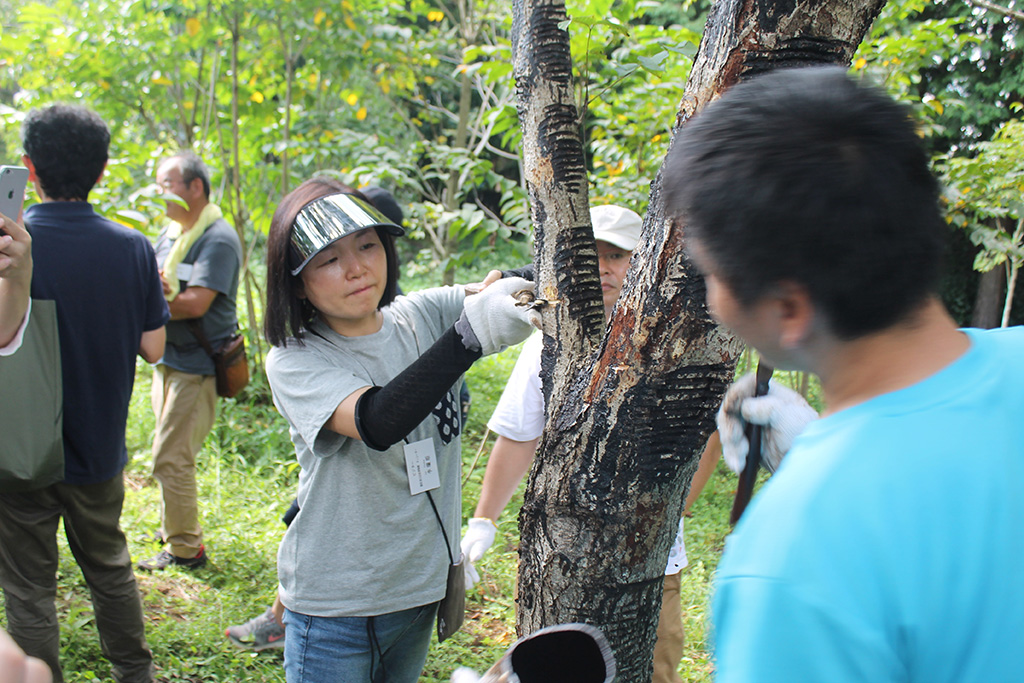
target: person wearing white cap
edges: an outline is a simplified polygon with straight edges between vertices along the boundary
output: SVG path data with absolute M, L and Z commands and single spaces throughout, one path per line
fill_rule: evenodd
M 542 335 L 538 333 L 527 339 L 487 427 L 498 435 L 487 464 L 479 500 L 461 544 L 465 560 L 467 590 L 480 579 L 472 563 L 480 560 L 494 542 L 497 530 L 496 522 L 531 465 L 544 427 L 544 404 L 540 376 Z M 639 240 L 643 219 L 631 209 L 613 205 L 591 207 L 590 213 L 596 242 L 605 315 L 609 318 L 620 293 L 633 251 Z M 683 534 L 683 522 L 680 518 L 677 535 L 668 560 L 655 656 L 654 683 L 679 683 L 677 669 L 683 653 L 684 639 L 680 594 L 680 573 L 687 563 Z
M 288 683 L 361 680 L 416 681 L 425 661 L 434 621 L 450 576 L 462 577 L 456 531 L 461 527 L 459 415 L 457 397 L 462 375 L 476 359 L 524 340 L 539 314 L 518 305 L 513 295 L 533 288 L 532 282 L 492 271 L 480 286 L 442 287 L 395 297 L 398 271 L 393 237 L 405 233 L 355 191 L 331 178 L 309 179 L 280 201 L 268 233 L 266 337 L 273 347 L 267 357 L 267 374 L 276 407 L 288 422 L 300 470 L 298 493 L 299 511 L 285 533 L 278 555 L 279 592 L 285 629 L 284 664 Z

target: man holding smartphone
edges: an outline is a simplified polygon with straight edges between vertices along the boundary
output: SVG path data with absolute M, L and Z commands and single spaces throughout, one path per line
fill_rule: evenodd
M 109 129 L 96 114 L 79 106 L 56 105 L 27 113 L 22 128 L 23 162 L 41 202 L 24 211 L 24 223 L 31 233 L 32 299 L 55 301 L 62 363 L 64 480 L 37 490 L 0 494 L 0 582 L 6 598 L 7 630 L 28 656 L 40 658 L 51 668 L 55 681 L 62 681 L 58 616 L 55 608 L 58 524 L 62 519 L 68 543 L 89 587 L 103 652 L 112 664 L 112 677 L 118 682 L 147 683 L 153 680 L 152 656 L 145 638 L 141 602 L 125 538 L 119 524 L 124 494 L 123 469 L 127 461 L 125 430 L 137 356 L 154 363 L 163 353 L 168 316 L 153 248 L 142 234 L 99 216 L 88 202 L 88 195 L 103 173 L 108 159 Z M 10 253 L 13 242 L 28 245 L 16 227 L 4 222 L 11 236 L 0 241 L 0 249 Z

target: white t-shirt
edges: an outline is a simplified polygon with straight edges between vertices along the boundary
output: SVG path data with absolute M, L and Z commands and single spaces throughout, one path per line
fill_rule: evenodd
M 0 348 L 0 356 L 7 356 L 11 355 L 19 349 L 22 343 L 24 334 L 31 312 L 31 298 L 30 300 L 25 315 L 18 330 L 10 342 L 6 345 Z
M 529 441 L 541 437 L 545 421 L 545 409 L 540 374 L 540 363 L 544 337 L 539 331 L 527 339 L 487 426 L 498 435 L 517 441 Z M 684 520 L 680 518 L 677 534 L 670 552 L 665 574 L 674 575 L 687 566 L 684 533 Z

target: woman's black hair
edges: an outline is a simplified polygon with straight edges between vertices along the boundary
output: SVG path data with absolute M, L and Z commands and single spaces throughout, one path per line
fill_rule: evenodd
M 264 319 L 264 333 L 268 343 L 274 346 L 284 346 L 291 337 L 301 344 L 304 331 L 309 329 L 317 312 L 308 299 L 300 297 L 301 276 L 291 274 L 290 258 L 292 229 L 295 218 L 306 205 L 322 197 L 342 193 L 366 199 L 360 192 L 330 177 L 318 176 L 305 181 L 281 200 L 272 218 L 267 241 L 267 303 Z M 377 308 L 384 308 L 395 299 L 398 289 L 398 260 L 393 236 L 382 229 L 375 229 L 385 250 L 387 269 L 387 281 Z

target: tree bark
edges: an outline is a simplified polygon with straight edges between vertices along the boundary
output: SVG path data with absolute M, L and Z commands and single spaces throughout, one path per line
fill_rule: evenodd
M 1001 304 L 1003 300 L 1006 283 L 1006 273 L 1004 268 L 996 267 L 989 271 L 978 273 L 978 287 L 973 308 L 970 326 L 975 328 L 988 329 L 998 327 L 1000 323 Z
M 1001 327 L 1008 327 L 1021 263 L 1018 257 L 1012 253 L 1007 256 L 1007 287 L 1004 307 L 1001 319 Z M 1024 217 L 1018 219 L 1017 225 L 1012 236 L 1012 243 L 1016 246 L 1020 246 L 1022 238 L 1024 238 Z
M 567 19 L 563 2 L 516 0 L 513 4 L 512 50 L 519 120 L 524 129 L 523 154 L 524 173 L 535 231 L 535 267 L 540 296 L 556 303 L 544 314 L 545 350 L 543 358 L 545 396 L 564 395 L 575 377 L 569 372 L 552 373 L 554 359 L 586 359 L 596 348 L 604 328 L 604 316 L 595 242 L 589 216 L 588 185 L 580 127 L 580 116 L 575 103 L 568 33 L 558 25 Z
M 703 282 L 684 256 L 684 225 L 663 219 L 659 175 L 652 184 L 649 208 L 620 300 L 601 342 L 602 310 L 595 246 L 587 212 L 587 185 L 578 115 L 573 102 L 568 36 L 557 24 L 565 19 L 564 3 L 554 0 L 517 0 L 513 6 L 513 55 L 520 118 L 524 131 L 524 165 L 535 229 L 537 274 L 543 297 L 559 301 L 545 318 L 544 384 L 547 401 L 547 427 L 533 468 L 520 518 L 521 537 L 517 624 L 520 636 L 557 623 L 586 622 L 601 628 L 614 648 L 620 681 L 649 681 L 665 563 L 682 509 L 684 490 L 696 468 L 699 452 L 714 427 L 714 413 L 732 375 L 742 344 L 711 322 L 705 307 Z M 714 97 L 742 78 L 779 67 L 828 63 L 846 65 L 885 0 L 722 0 L 714 5 L 677 117 L 676 129 Z

